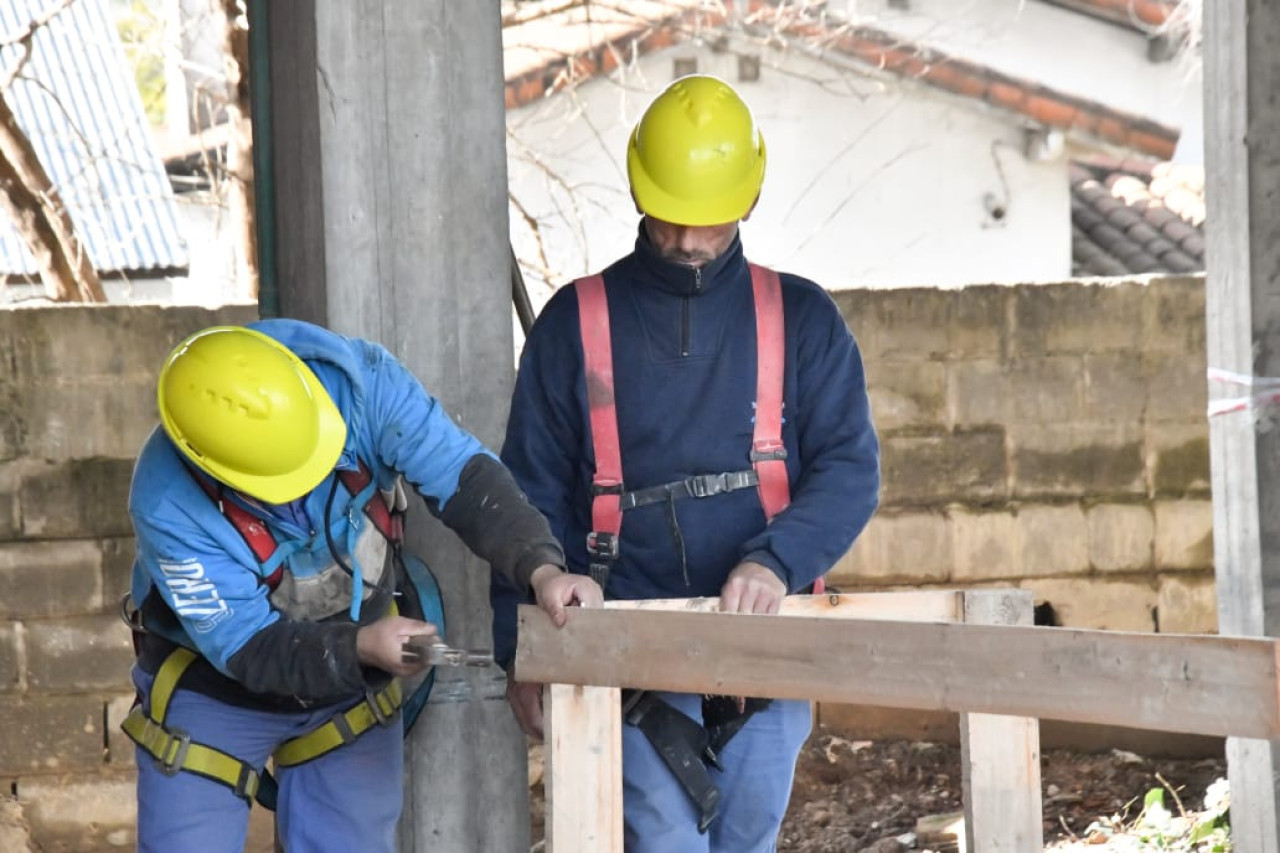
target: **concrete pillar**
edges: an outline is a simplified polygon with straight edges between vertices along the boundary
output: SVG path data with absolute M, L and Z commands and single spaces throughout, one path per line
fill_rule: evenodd
M 1266 0 L 1208 0 L 1204 8 L 1204 55 L 1206 116 L 1207 275 L 1206 296 L 1208 364 L 1247 377 L 1280 377 L 1280 164 L 1280 65 L 1274 59 L 1280 47 L 1280 7 Z M 1210 418 L 1216 580 L 1221 634 L 1280 636 L 1280 431 L 1274 421 L 1278 410 L 1267 405 Z M 1277 770 L 1280 742 L 1231 738 L 1227 745 L 1234 848 L 1267 853 L 1280 851 L 1280 832 L 1277 827 Z M 1245 385 L 1210 381 L 1210 399 L 1251 394 Z
M 292 0 L 267 4 L 278 292 L 281 315 L 314 320 L 343 333 L 369 337 L 390 347 L 464 427 L 495 449 L 500 442 L 514 373 L 507 214 L 500 0 Z M 409 780 L 400 842 L 403 850 L 459 851 L 528 850 L 529 830 L 524 742 L 505 704 L 500 671 L 440 671 L 432 697 L 407 746 Z M 412 520 L 411 544 L 429 560 L 443 587 L 450 640 L 471 646 L 490 643 L 487 568 L 422 509 Z

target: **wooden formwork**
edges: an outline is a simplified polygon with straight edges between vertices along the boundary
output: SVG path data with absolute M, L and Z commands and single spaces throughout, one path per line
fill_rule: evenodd
M 621 687 L 796 699 L 960 712 L 967 850 L 985 853 L 1039 853 L 1043 849 L 1038 720 L 1044 718 L 1180 732 L 1259 738 L 1280 736 L 1276 641 L 1270 639 L 1146 634 L 1031 626 L 1031 598 L 1024 590 L 911 592 L 789 597 L 775 616 L 718 613 L 715 598 L 611 603 L 605 608 L 574 610 L 566 627 L 557 630 L 537 607 L 522 606 L 515 672 L 519 680 L 546 683 L 548 853 L 622 852 L 621 727 L 619 693 Z

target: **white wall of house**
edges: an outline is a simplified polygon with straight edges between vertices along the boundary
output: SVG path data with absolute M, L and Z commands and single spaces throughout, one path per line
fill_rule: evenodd
M 765 50 L 758 82 L 738 82 L 738 52 L 760 55 L 761 49 L 735 39 L 727 52 L 689 43 L 653 54 L 612 75 L 507 113 L 513 243 L 528 272 L 538 259 L 538 246 L 524 214 L 538 221 L 547 267 L 529 283 L 535 303 L 570 278 L 604 266 L 633 247 L 637 217 L 628 195 L 625 167 L 626 136 L 650 99 L 672 79 L 675 59 L 696 57 L 698 71 L 717 74 L 736 86 L 752 106 L 768 146 L 769 165 L 759 205 L 742 230 L 750 259 L 810 277 L 830 289 L 916 285 L 946 286 L 1062 279 L 1070 275 L 1069 189 L 1064 156 L 1034 163 L 1023 154 L 1023 130 L 1013 119 L 963 99 L 895 79 L 876 79 L 855 66 L 838 67 L 804 55 Z
M 1175 158 L 1183 162 L 1202 163 L 1202 78 L 1198 55 L 1188 52 L 1168 61 L 1154 62 L 1148 58 L 1148 42 L 1160 29 L 1136 22 L 1135 29 L 1104 21 L 1039 0 L 907 0 L 835 0 L 828 5 L 830 12 L 987 67 L 1182 130 L 1185 138 Z

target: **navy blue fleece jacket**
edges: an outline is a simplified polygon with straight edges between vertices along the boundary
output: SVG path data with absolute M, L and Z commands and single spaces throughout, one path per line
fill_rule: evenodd
M 732 569 L 745 559 L 770 567 L 793 593 L 807 587 L 844 553 L 871 517 L 879 500 L 879 448 L 870 413 L 863 366 L 857 344 L 830 296 L 817 284 L 793 275 L 781 274 L 786 337 L 783 428 L 792 504 L 767 524 L 756 488 L 673 504 L 685 552 L 684 560 L 664 501 L 624 512 L 620 552 L 605 589 L 606 597 L 624 599 L 718 595 Z M 693 476 L 749 469 L 756 382 L 756 322 L 750 275 L 739 238 L 719 257 L 699 270 L 662 259 L 649 242 L 642 224 L 635 251 L 604 270 L 609 312 L 623 477 L 628 492 Z M 576 288 L 564 287 L 549 301 L 530 333 L 521 358 L 502 457 L 533 504 L 545 514 L 564 548 L 570 571 L 586 573 L 593 462 Z M 498 582 L 493 589 L 496 653 L 502 663 L 514 657 L 516 592 Z

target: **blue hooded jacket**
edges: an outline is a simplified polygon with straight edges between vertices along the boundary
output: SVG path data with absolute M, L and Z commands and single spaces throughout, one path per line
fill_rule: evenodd
M 312 622 L 280 611 L 263 579 L 274 567 L 261 565 L 238 530 L 227 520 L 162 428 L 150 435 L 136 463 L 129 504 L 137 540 L 131 595 L 158 638 L 196 650 L 223 679 L 208 676 L 203 681 L 244 704 L 256 694 L 268 705 L 335 701 L 363 691 L 366 681 L 354 649 L 356 628 L 345 607 L 328 618 Z M 314 325 L 294 320 L 268 320 L 251 325 L 288 347 L 316 373 L 347 423 L 347 440 L 336 469 L 355 471 L 363 460 L 380 489 L 389 490 L 400 475 L 440 518 L 512 585 L 526 590 L 532 570 L 544 563 L 563 565 L 563 558 L 542 517 L 524 499 L 507 472 L 476 438 L 456 426 L 440 405 L 385 348 L 368 341 L 343 337 Z M 234 501 L 259 519 L 274 536 L 286 578 L 303 579 L 336 562 L 357 563 L 361 552 L 354 544 L 374 531 L 361 509 L 371 490 L 353 497 L 330 475 L 311 492 L 288 506 L 263 506 L 223 488 L 222 499 Z M 379 594 L 365 602 L 359 621 L 369 622 L 385 614 L 394 580 L 382 579 Z M 366 576 L 384 571 L 381 566 L 361 566 Z
M 781 274 L 786 336 L 783 429 L 792 504 L 767 524 L 756 489 L 637 507 L 623 513 L 619 555 L 608 578 L 606 597 L 623 599 L 717 596 L 732 569 L 745 559 L 770 567 L 793 593 L 804 589 L 831 568 L 863 528 L 878 505 L 879 453 L 858 346 L 833 301 L 819 285 L 794 275 Z M 651 246 L 642 224 L 634 252 L 603 271 L 612 339 L 614 380 L 624 489 L 631 492 L 694 476 L 750 469 L 757 365 L 755 311 L 749 269 L 738 237 L 721 256 L 699 269 L 667 261 Z M 570 571 L 587 573 L 586 537 L 591 528 L 591 483 L 595 465 L 587 403 L 576 288 L 564 287 L 552 297 L 532 329 L 523 350 L 502 457 L 531 501 L 544 513 L 565 549 Z M 504 664 L 514 656 L 515 605 L 521 596 L 498 583 L 493 591 L 496 654 Z

